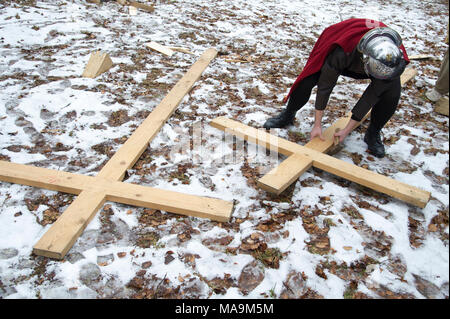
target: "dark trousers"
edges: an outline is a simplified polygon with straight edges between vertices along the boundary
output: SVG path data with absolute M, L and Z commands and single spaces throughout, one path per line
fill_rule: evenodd
M 377 99 L 377 101 L 373 101 L 370 124 L 374 130 L 381 130 L 393 115 L 397 108 L 400 97 L 401 89 L 400 78 L 390 81 L 389 89 L 384 91 Z M 312 90 L 317 84 L 321 73 L 319 72 L 311 75 L 302 80 L 290 96 L 287 106 L 287 111 L 294 114 L 304 106 L 309 101 Z M 352 119 L 353 119 L 359 122 L 366 114 L 368 110 L 362 113 L 360 112 L 352 112 Z

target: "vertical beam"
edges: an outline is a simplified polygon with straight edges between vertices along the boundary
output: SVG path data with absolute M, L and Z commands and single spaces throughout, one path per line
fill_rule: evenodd
M 98 193 L 91 191 L 83 191 L 72 203 L 40 239 L 33 248 L 33 253 L 37 255 L 43 256 L 56 259 L 62 259 L 73 245 L 100 208 L 106 202 L 106 195 L 102 192 Z
M 103 192 L 106 196 L 106 200 L 130 205 L 162 210 L 172 213 L 210 219 L 221 222 L 229 221 L 233 208 L 233 203 L 213 198 L 191 195 L 139 185 L 117 181 L 116 182 L 96 177 L 88 176 L 33 166 L 0 161 L 0 181 L 15 183 L 78 195 L 90 192 L 98 194 Z M 65 218 L 70 214 L 64 213 Z
M 160 103 L 150 114 L 146 119 L 135 131 L 130 137 L 106 164 L 97 176 L 113 180 L 121 180 L 127 169 L 131 168 L 145 150 L 150 142 L 159 131 L 181 102 L 186 94 L 189 92 L 195 83 L 200 77 L 202 73 L 217 54 L 216 50 L 212 48 L 205 51 L 195 64 L 187 72 Z
M 257 185 L 261 188 L 271 193 L 279 195 L 294 182 L 307 170 L 312 166 L 312 162 L 310 159 L 298 154 L 294 153 L 286 159 L 280 164 L 265 175 L 257 181 Z

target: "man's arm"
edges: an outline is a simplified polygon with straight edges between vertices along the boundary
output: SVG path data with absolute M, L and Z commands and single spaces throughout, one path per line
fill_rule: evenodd
M 315 105 L 315 120 L 313 128 L 311 132 L 311 139 L 318 137 L 323 140 L 321 121 L 330 95 L 337 82 L 338 78 L 348 63 L 346 54 L 341 47 L 336 47 L 328 56 L 321 69 L 321 74 L 318 81 L 317 88 L 318 86 Z
M 315 110 L 323 110 L 326 108 L 330 95 L 336 84 L 339 77 L 347 66 L 349 62 L 346 54 L 341 47 L 337 47 L 329 54 L 324 63 L 321 69 L 321 73 L 317 85 L 317 93 L 315 105 Z
M 334 137 L 339 137 L 339 142 L 342 143 L 347 136 L 356 128 L 359 122 L 353 119 L 350 119 L 345 128 L 341 130 L 334 134 Z
M 358 122 L 362 120 L 372 107 L 380 100 L 380 96 L 392 86 L 392 81 L 399 81 L 399 77 L 393 80 L 382 80 L 371 78 L 371 82 L 366 89 L 361 97 L 352 110 L 352 119 Z
M 321 123 L 324 111 L 319 110 L 315 110 L 315 122 L 313 128 L 311 132 L 311 141 L 314 137 L 318 137 L 322 140 L 326 139 L 323 137 Z M 360 122 L 353 119 L 350 119 L 345 128 L 334 134 L 335 137 L 339 137 L 339 142 L 343 142 L 343 141 L 347 136 L 347 135 L 351 133 L 358 124 Z

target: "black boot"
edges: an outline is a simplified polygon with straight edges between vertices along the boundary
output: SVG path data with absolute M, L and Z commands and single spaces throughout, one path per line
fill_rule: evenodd
M 376 129 L 371 125 L 370 124 L 368 128 L 364 137 L 364 142 L 368 145 L 368 149 L 371 154 L 379 158 L 383 158 L 385 155 L 385 149 L 381 139 L 380 134 L 381 130 L 380 129 Z
M 275 117 L 268 119 L 263 126 L 265 129 L 278 128 L 282 128 L 288 125 L 293 124 L 295 116 L 295 112 L 287 111 L 289 110 L 285 109 L 280 114 Z

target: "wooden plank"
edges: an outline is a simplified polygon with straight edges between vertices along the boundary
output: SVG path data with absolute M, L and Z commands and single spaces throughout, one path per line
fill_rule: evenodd
M 284 164 L 289 158 L 279 165 L 283 165 L 282 172 L 286 172 L 277 177 L 277 168 L 275 168 L 270 171 L 258 181 L 258 185 L 263 189 L 272 193 L 279 195 L 306 170 L 313 164 L 307 161 L 291 160 Z M 351 117 L 351 113 L 349 113 L 344 117 L 340 118 L 329 127 L 323 133 L 325 140 L 322 140 L 317 137 L 308 142 L 305 146 L 320 152 L 325 153 L 333 146 L 333 141 L 334 133 L 337 129 L 342 130 L 347 124 Z M 400 80 L 402 86 L 410 80 L 416 76 L 417 72 L 414 68 L 407 68 L 403 73 Z M 370 110 L 362 120 L 355 128 L 361 125 L 370 115 Z
M 191 195 L 172 191 L 158 189 L 122 182 L 112 182 L 108 180 L 103 180 L 104 185 L 99 183 L 95 185 L 101 189 L 105 189 L 107 200 L 135 206 L 150 208 L 183 215 L 205 218 L 221 222 L 229 222 L 233 209 L 233 203 L 218 199 Z
M 437 101 L 435 106 L 434 111 L 442 115 L 446 115 L 448 118 L 449 114 L 449 98 L 447 97 L 442 97 L 441 99 Z
M 83 191 L 99 194 L 104 193 L 107 200 L 135 206 L 157 209 L 173 213 L 203 218 L 208 218 L 217 221 L 224 222 L 229 221 L 234 203 L 212 198 L 191 195 L 127 183 L 108 180 L 97 177 L 87 176 L 33 166 L 0 161 L 0 181 L 25 185 L 56 191 L 78 195 Z
M 77 195 L 81 193 L 85 186 L 93 183 L 95 178 L 90 176 L 85 176 L 71 173 L 26 165 L 7 162 L 5 161 L 0 161 L 0 181 L 15 183 L 52 190 Z
M 102 169 L 99 173 L 96 178 L 105 178 L 112 182 L 122 180 L 127 168 L 131 167 L 143 152 L 152 138 L 160 129 L 195 83 L 196 80 L 200 78 L 201 74 L 211 61 L 217 54 L 216 49 L 208 49 L 203 54 L 196 63 L 195 63 L 155 109 Z M 49 229 L 35 246 L 33 250 L 35 254 L 59 259 L 63 257 L 74 243 L 86 226 L 106 200 L 106 194 L 102 191 L 98 193 L 91 191 L 82 191 L 77 198 L 54 224 Z M 67 217 L 62 218 L 68 212 Z M 61 218 L 62 222 L 58 222 Z
M 266 148 L 271 148 L 278 147 L 279 153 L 289 156 L 293 154 L 298 154 L 312 161 L 312 165 L 325 171 L 385 194 L 422 208 L 426 206 L 430 198 L 431 194 L 428 192 L 407 184 L 392 179 L 343 161 L 309 148 L 272 135 L 260 129 L 253 128 L 232 120 L 222 117 L 212 120 L 211 125 L 228 133 L 259 145 L 265 145 Z
M 263 189 L 269 192 L 279 195 L 301 176 L 304 172 L 312 166 L 312 161 L 304 157 L 301 161 L 296 154 L 292 154 L 279 165 L 271 170 L 256 182 Z M 323 135 L 326 140 L 322 140 L 319 138 L 314 138 L 304 146 L 320 152 L 325 153 L 333 146 L 333 137 L 336 129 L 343 129 L 347 124 L 350 119 L 351 114 L 348 115 L 339 119 L 324 131 Z M 359 126 L 369 115 L 368 113 L 358 125 Z M 282 166 L 281 171 L 277 169 Z
M 138 2 L 134 1 L 130 1 L 129 3 L 131 7 L 132 6 L 140 9 L 151 13 L 155 10 L 153 5 L 148 5 Z
M 430 200 L 431 193 L 414 186 L 400 182 L 382 175 L 365 169 L 352 164 L 321 153 L 315 154 L 313 166 L 338 176 L 392 197 L 421 208 L 424 208 Z
M 89 191 L 82 191 L 79 195 L 57 220 L 47 231 L 33 247 L 33 253 L 38 255 L 56 259 L 62 259 L 73 245 L 99 209 L 106 202 L 106 195 L 102 192 L 98 193 Z
M 171 50 L 184 53 L 194 55 L 194 53 L 190 51 L 186 48 L 180 47 L 169 47 Z
M 200 77 L 202 73 L 217 54 L 216 49 L 208 49 L 202 55 L 172 89 L 168 94 L 139 127 L 135 131 L 125 143 L 121 147 L 101 170 L 97 176 L 114 180 L 121 180 L 127 169 L 132 167 L 147 147 L 149 143 L 176 109 L 183 99 L 185 95 L 189 92 L 195 83 Z
M 312 162 L 310 159 L 298 154 L 294 153 L 285 160 L 278 166 L 265 175 L 257 181 L 258 186 L 263 189 L 269 192 L 279 195 L 296 180 L 307 170 L 312 166 Z M 302 167 L 302 170 L 297 169 L 298 167 Z M 293 173 L 293 167 L 296 170 Z
M 434 59 L 434 56 L 430 55 L 422 54 L 418 54 L 420 55 L 413 55 L 409 56 L 409 58 L 411 61 L 414 60 L 419 60 L 430 59 Z
M 217 199 L 191 195 L 121 182 L 114 182 L 94 177 L 95 182 L 86 185 L 87 190 L 83 190 L 74 201 L 33 247 L 33 252 L 37 255 L 58 259 L 62 259 L 73 245 L 100 208 L 107 200 L 130 205 L 162 210 L 173 213 L 202 218 L 209 218 L 216 221 L 223 222 L 229 221 L 233 210 L 233 203 Z
M 133 16 L 137 15 L 138 8 L 137 10 L 137 8 L 133 6 L 129 6 L 128 9 L 129 7 L 129 14 Z
M 146 46 L 150 48 L 166 55 L 170 57 L 171 56 L 175 53 L 174 52 L 173 50 L 169 48 L 152 41 L 150 42 L 145 44 Z
M 218 117 L 209 123 L 211 126 L 223 131 L 227 134 L 234 135 L 242 139 L 255 144 L 265 147 L 267 149 L 276 149 L 279 153 L 284 155 L 289 156 L 295 153 L 299 150 L 296 146 L 301 146 L 296 144 L 267 133 L 264 129 L 258 129 L 248 126 L 236 121 L 229 119 L 225 117 Z

